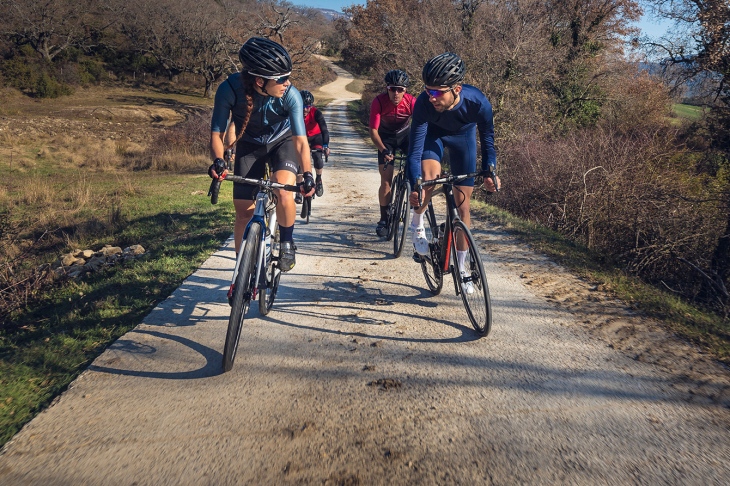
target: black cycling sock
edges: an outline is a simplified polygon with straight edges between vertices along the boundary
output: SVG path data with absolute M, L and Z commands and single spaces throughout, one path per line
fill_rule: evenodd
M 279 227 L 280 237 L 280 241 L 283 242 L 289 241 L 293 241 L 293 234 L 294 226 L 285 227 L 280 225 Z
M 322 181 L 321 180 L 321 174 L 317 174 L 316 177 L 316 182 Z
M 388 206 L 380 206 L 381 220 L 382 221 L 387 221 L 388 217 Z

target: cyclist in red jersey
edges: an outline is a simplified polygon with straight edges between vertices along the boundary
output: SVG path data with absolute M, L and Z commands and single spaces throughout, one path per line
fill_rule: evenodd
M 304 122 L 307 134 L 310 149 L 322 149 L 325 155 L 329 156 L 330 152 L 329 145 L 329 134 L 326 122 L 322 112 L 314 106 L 314 97 L 312 93 L 303 89 L 300 93 L 302 97 L 304 105 L 303 111 L 304 115 Z M 322 176 L 324 164 L 324 159 L 321 152 L 312 152 L 312 163 L 315 169 L 316 175 L 316 179 L 315 183 L 316 189 L 315 194 L 320 198 L 323 194 L 323 189 Z M 302 196 L 298 192 L 295 197 L 297 203 L 301 203 Z
M 380 209 L 380 219 L 376 227 L 376 233 L 382 237 L 387 235 L 387 213 L 394 168 L 392 162 L 396 148 L 400 149 L 404 154 L 408 152 L 410 123 L 416 98 L 406 92 L 409 81 L 407 73 L 401 70 L 390 70 L 384 78 L 388 91 L 379 95 L 374 99 L 371 105 L 369 126 L 371 139 L 378 149 L 378 160 L 381 182 L 378 193 Z

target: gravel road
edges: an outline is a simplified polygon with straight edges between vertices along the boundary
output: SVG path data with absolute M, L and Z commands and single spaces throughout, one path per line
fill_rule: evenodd
M 225 296 L 234 257 L 230 240 L 136 328 L 118 340 L 89 367 L 58 400 L 17 434 L 0 455 L 0 484 L 115 485 L 323 484 L 328 485 L 387 484 L 730 484 L 730 415 L 727 403 L 727 371 L 715 366 L 713 377 L 691 378 L 680 370 L 637 357 L 586 328 L 585 314 L 560 299 L 550 298 L 535 274 L 557 275 L 563 271 L 521 247 L 499 229 L 475 224 L 491 288 L 494 322 L 490 336 L 478 339 L 448 279 L 439 297 L 429 295 L 419 267 L 408 254 L 393 260 L 391 243 L 376 238 L 378 176 L 373 149 L 349 128 L 345 113 L 347 74 L 338 69 L 340 79 L 322 89 L 338 100 L 324 110 L 332 132 L 332 155 L 325 171 L 325 196 L 315 200 L 311 224 L 297 224 L 298 264 L 283 279 L 273 311 L 263 319 L 255 306 L 249 311 L 233 371 L 222 374 L 221 357 L 229 311 Z M 607 312 L 621 303 L 593 298 Z

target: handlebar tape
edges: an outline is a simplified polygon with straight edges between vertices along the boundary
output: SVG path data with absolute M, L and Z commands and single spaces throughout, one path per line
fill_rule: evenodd
M 208 195 L 211 199 L 211 204 L 215 205 L 218 201 L 218 197 L 221 184 L 221 180 L 217 179 L 213 179 L 209 188 Z

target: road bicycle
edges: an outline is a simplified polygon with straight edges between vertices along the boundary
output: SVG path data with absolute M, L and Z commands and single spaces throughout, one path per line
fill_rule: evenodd
M 299 186 L 282 184 L 268 180 L 268 175 L 263 179 L 254 179 L 228 174 L 224 179 L 232 182 L 255 185 L 260 187 L 255 199 L 254 214 L 245 229 L 234 269 L 230 287 L 227 295 L 231 309 L 223 355 L 223 367 L 226 372 L 232 368 L 236 353 L 244 319 L 252 300 L 258 299 L 259 310 L 262 315 L 267 315 L 272 307 L 279 285 L 281 271 L 278 266 L 280 251 L 279 233 L 276 212 L 277 197 L 273 190 L 277 189 L 295 192 L 300 192 Z M 214 179 L 209 191 L 213 205 L 217 203 L 221 181 Z
M 498 191 L 498 181 L 493 169 L 461 175 L 450 175 L 445 173 L 436 179 L 418 182 L 414 190 L 420 195 L 422 187 L 441 185 L 438 189 L 434 190 L 433 195 L 441 194 L 445 196 L 447 208 L 445 222 L 437 224 L 433 203 L 429 201 L 425 216 L 425 223 L 426 236 L 429 241 L 429 251 L 427 255 L 421 255 L 414 251 L 413 259 L 420 264 L 428 287 L 432 294 L 437 295 L 442 291 L 444 275 L 452 273 L 456 296 L 460 295 L 472 325 L 479 335 L 485 336 L 490 332 L 492 321 L 491 301 L 485 273 L 479 250 L 469 229 L 459 217 L 454 195 L 454 185 L 466 179 L 474 177 L 491 177 Z M 457 246 L 466 247 L 467 254 L 462 269 L 458 265 Z
M 388 214 L 386 222 L 387 233 L 386 237 L 387 241 L 393 240 L 393 249 L 394 257 L 397 258 L 401 256 L 406 237 L 410 211 L 410 207 L 408 200 L 411 191 L 409 182 L 405 176 L 405 169 L 407 156 L 397 149 L 394 158 L 391 162 L 386 163 L 386 169 L 388 164 L 392 164 L 397 172 L 395 174 L 391 186 L 390 197 L 390 201 L 388 205 Z
M 310 219 L 311 213 L 312 201 L 315 197 L 314 193 L 311 197 L 304 197 L 302 201 L 302 206 L 300 216 L 308 224 Z M 325 159 L 325 163 L 329 162 L 328 161 L 328 156 L 325 150 L 321 148 L 311 148 L 312 155 L 319 153 L 323 154 Z

